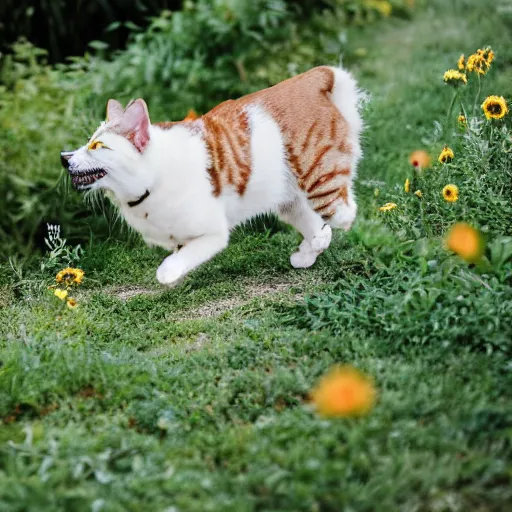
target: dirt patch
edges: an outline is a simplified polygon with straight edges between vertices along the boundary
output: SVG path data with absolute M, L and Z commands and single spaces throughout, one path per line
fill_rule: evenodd
M 209 318 L 218 316 L 226 312 L 242 306 L 248 303 L 255 298 L 262 297 L 285 292 L 291 287 L 298 284 L 295 282 L 284 282 L 280 283 L 272 283 L 266 284 L 260 283 L 247 286 L 241 293 L 236 296 L 223 299 L 219 299 L 213 302 L 205 304 L 198 308 L 192 309 L 180 316 L 179 320 L 186 320 L 202 318 Z M 302 294 L 294 294 L 294 298 L 300 298 Z
M 177 314 L 174 320 L 178 321 L 216 317 L 224 313 L 235 309 L 245 305 L 257 297 L 264 297 L 282 293 L 286 294 L 291 288 L 298 288 L 302 291 L 298 293 L 289 294 L 292 299 L 302 299 L 304 289 L 309 288 L 312 283 L 310 277 L 295 275 L 290 280 L 278 282 L 269 282 L 265 283 L 247 282 L 239 292 L 232 296 L 207 302 L 201 306 L 183 311 Z M 122 300 L 127 301 L 138 296 L 153 296 L 162 293 L 165 289 L 148 288 L 143 286 L 130 285 L 124 286 L 113 287 L 105 292 Z M 315 280 L 315 284 L 318 284 L 318 280 Z
M 154 289 L 147 288 L 140 286 L 127 286 L 123 287 L 119 287 L 113 288 L 107 291 L 108 294 L 114 295 L 118 298 L 124 301 L 131 299 L 138 296 L 150 296 L 159 293 L 159 291 Z

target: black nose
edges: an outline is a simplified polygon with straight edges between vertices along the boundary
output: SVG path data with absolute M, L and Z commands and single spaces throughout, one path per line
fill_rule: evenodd
M 75 153 L 72 151 L 62 151 L 60 155 L 61 159 L 61 163 L 66 170 L 69 170 L 69 161 L 73 155 Z

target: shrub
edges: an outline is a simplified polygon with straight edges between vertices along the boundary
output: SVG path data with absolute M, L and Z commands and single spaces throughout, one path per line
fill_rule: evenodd
M 1 71 L 0 102 L 0 127 L 2 134 L 0 141 L 0 158 L 2 169 L 0 176 L 0 194 L 4 198 L 0 211 L 0 234 L 3 251 L 27 252 L 40 226 L 46 220 L 57 219 L 68 224 L 73 215 L 68 211 L 69 201 L 59 185 L 60 168 L 58 152 L 78 139 L 80 132 L 78 98 L 77 93 L 81 88 L 81 84 L 66 79 L 67 70 L 52 68 L 44 64 L 45 53 L 26 42 L 20 42 L 13 46 L 13 54 L 4 58 Z

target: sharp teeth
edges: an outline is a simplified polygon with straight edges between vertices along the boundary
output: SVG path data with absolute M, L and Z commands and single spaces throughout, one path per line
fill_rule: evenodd
M 72 180 L 75 185 L 80 186 L 86 186 L 93 183 L 98 180 L 102 178 L 106 175 L 106 171 L 102 169 L 89 169 L 75 174 L 71 173 Z

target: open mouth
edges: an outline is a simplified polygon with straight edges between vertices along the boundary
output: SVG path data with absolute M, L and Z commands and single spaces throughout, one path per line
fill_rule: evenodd
M 104 169 L 100 168 L 95 168 L 82 171 L 77 171 L 69 170 L 73 186 L 78 189 L 87 188 L 95 182 L 104 177 L 107 173 Z

